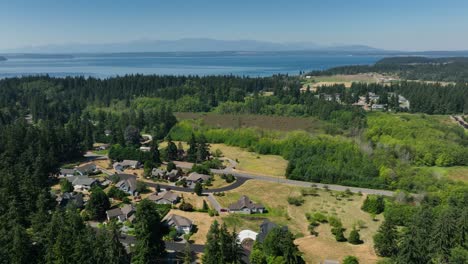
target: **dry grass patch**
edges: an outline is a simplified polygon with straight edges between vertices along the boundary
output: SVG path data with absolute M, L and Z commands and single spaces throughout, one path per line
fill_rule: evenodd
M 174 191 L 174 193 L 176 193 L 180 195 L 181 196 L 181 200 L 182 202 L 182 198 L 187 203 L 188 203 L 192 204 L 195 210 L 198 209 L 202 209 L 204 199 L 207 203 L 209 207 L 210 205 L 211 204 L 207 200 L 206 196 L 199 196 L 193 193 L 181 192 Z
M 381 223 L 382 215 L 378 216 L 380 221 L 372 221 L 370 215 L 364 212 L 360 208 L 365 197 L 355 194 L 348 200 L 344 198 L 336 199 L 336 193 L 318 190 L 318 196 L 306 196 L 303 206 L 296 206 L 288 204 L 287 200 L 288 196 L 300 196 L 302 188 L 288 185 L 253 180 L 249 180 L 243 185 L 235 190 L 227 192 L 225 197 L 216 197 L 224 208 L 239 199 L 241 195 L 247 195 L 255 202 L 264 204 L 268 210 L 268 214 L 248 215 L 230 215 L 223 218 L 227 225 L 240 231 L 244 227 L 258 232 L 259 224 L 264 217 L 280 225 L 287 225 L 294 234 L 305 237 L 297 240 L 308 260 L 337 259 L 336 254 L 342 254 L 342 256 L 361 254 L 362 258 L 370 261 L 376 258 L 373 249 L 373 243 L 372 238 Z M 308 223 L 305 213 L 320 212 L 328 216 L 334 216 L 339 218 L 346 229 L 345 235 L 346 237 L 359 220 L 363 221 L 366 227 L 359 231 L 364 244 L 358 246 L 354 246 L 346 242 L 336 242 L 331 233 L 331 228 L 329 224 L 322 224 L 315 229 L 319 234 L 317 238 L 309 236 Z M 327 247 L 333 254 L 320 249 L 320 245 Z
M 264 155 L 253 152 L 250 152 L 244 149 L 238 147 L 234 147 L 223 144 L 210 144 L 210 151 L 213 152 L 217 149 L 221 150 L 224 157 L 229 158 L 233 160 L 237 160 L 238 162 L 237 170 L 255 174 L 278 177 L 284 177 L 286 169 L 288 162 L 283 157 L 276 155 Z M 159 146 L 161 150 L 167 146 L 167 142 L 161 142 Z M 184 150 L 188 150 L 188 146 L 186 142 L 181 142 Z M 178 141 L 174 143 L 178 145 Z
M 216 149 L 220 149 L 225 157 L 238 161 L 237 170 L 257 174 L 279 177 L 284 177 L 286 169 L 288 163 L 285 159 L 280 156 L 276 155 L 264 155 L 258 154 L 254 152 L 250 152 L 246 150 L 241 148 L 228 146 L 224 144 L 211 144 L 211 151 L 215 151 Z
M 216 174 L 216 175 L 213 176 L 212 181 L 212 186 L 206 186 L 207 189 L 212 189 L 221 188 L 227 186 L 228 186 L 234 183 L 235 182 L 229 183 L 227 183 L 226 180 L 221 178 L 221 176 Z

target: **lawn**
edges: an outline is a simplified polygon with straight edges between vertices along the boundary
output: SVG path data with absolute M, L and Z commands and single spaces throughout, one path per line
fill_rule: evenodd
M 325 259 L 341 259 L 348 255 L 355 255 L 360 259 L 360 263 L 374 263 L 377 258 L 373 250 L 372 237 L 375 233 L 383 218 L 381 215 L 377 217 L 380 221 L 373 221 L 370 215 L 364 212 L 360 208 L 365 197 L 353 194 L 350 201 L 342 197 L 340 201 L 335 197 L 336 193 L 319 190 L 317 197 L 307 196 L 302 206 L 288 205 L 287 196 L 299 196 L 301 187 L 251 180 L 235 190 L 227 192 L 225 197 L 216 197 L 224 208 L 239 199 L 240 195 L 247 195 L 255 202 L 264 204 L 268 210 L 268 214 L 244 215 L 230 215 L 223 217 L 223 221 L 231 228 L 236 230 L 251 229 L 258 232 L 259 225 L 265 217 L 278 224 L 287 226 L 298 238 L 296 242 L 304 253 L 307 263 L 317 263 Z M 348 236 L 353 227 L 360 220 L 364 222 L 366 227 L 360 230 L 361 239 L 365 241 L 363 245 L 354 246 L 346 242 L 336 242 L 332 235 L 328 224 L 322 224 L 315 230 L 319 232 L 318 237 L 309 235 L 308 222 L 305 216 L 306 212 L 320 212 L 329 216 L 335 216 L 341 219 L 346 230 L 345 235 Z
M 232 184 L 234 183 L 228 183 L 218 175 L 214 175 L 214 177 L 212 179 L 212 186 L 206 186 L 206 189 L 212 189 L 221 188 Z

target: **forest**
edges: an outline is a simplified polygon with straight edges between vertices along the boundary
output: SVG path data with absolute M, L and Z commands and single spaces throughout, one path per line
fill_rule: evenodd
M 141 241 L 129 257 L 122 247 L 113 228 L 96 233 L 84 224 L 84 219 L 72 209 L 59 209 L 50 194 L 50 187 L 54 180 L 53 176 L 61 165 L 78 159 L 96 142 L 111 143 L 114 157 L 129 155 L 140 159 L 153 159 L 135 152 L 135 134 L 148 133 L 158 140 L 171 136 L 172 140 L 190 141 L 192 133 L 210 143 L 223 143 L 261 153 L 281 155 L 290 162 L 285 175 L 292 179 L 415 192 L 438 193 L 423 200 L 436 215 L 446 205 L 466 206 L 466 192 L 458 191 L 466 186 L 443 178 L 439 178 L 418 167 L 435 165 L 440 166 L 467 165 L 467 134 L 459 128 L 441 125 L 435 117 L 424 115 L 366 113 L 361 109 L 319 99 L 309 92 L 300 93 L 300 79 L 283 75 L 261 78 L 226 76 L 148 76 L 136 75 L 105 79 L 83 78 L 52 78 L 47 76 L 0 79 L 0 198 L 0 249 L 0 263 L 127 263 L 148 263 L 149 259 L 158 259 L 164 250 L 161 243 L 158 210 L 141 202 L 141 221 L 138 225 L 137 236 Z M 174 111 L 233 113 L 247 113 L 265 115 L 312 116 L 324 121 L 328 126 L 322 135 L 311 135 L 305 132 L 284 133 L 247 128 L 237 130 L 205 127 L 201 123 L 175 120 Z M 414 101 L 414 111 L 427 114 L 460 112 L 466 105 L 466 85 L 456 85 L 437 90 L 437 85 L 407 83 L 389 87 L 387 92 L 398 91 Z M 357 93 L 388 88 L 355 84 L 351 89 Z M 105 252 L 106 259 L 92 262 L 92 258 L 99 259 L 98 252 Z M 448 253 L 445 247 L 441 258 L 448 259 Z M 460 242 L 454 242 L 449 249 L 459 246 Z M 408 223 L 408 234 L 415 232 Z M 442 106 L 450 100 L 451 106 Z M 92 190 L 96 195 L 103 192 Z
M 446 82 L 455 82 L 468 83 L 468 59 L 465 57 L 429 58 L 425 57 L 391 57 L 382 59 L 373 65 L 369 66 L 343 66 L 325 70 L 323 71 L 314 71 L 307 74 L 319 76 L 322 75 L 348 74 L 371 73 L 371 72 L 397 74 L 400 78 L 408 80 L 418 80 Z

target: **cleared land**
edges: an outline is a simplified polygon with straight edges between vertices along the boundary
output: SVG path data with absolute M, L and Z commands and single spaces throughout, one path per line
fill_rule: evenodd
M 215 151 L 217 149 L 222 150 L 223 156 L 235 160 L 239 163 L 235 170 L 248 172 L 254 174 L 266 175 L 278 177 L 284 177 L 286 169 L 288 163 L 285 159 L 280 156 L 274 155 L 264 155 L 258 154 L 254 152 L 250 152 L 246 150 L 241 148 L 228 146 L 224 144 L 211 144 L 211 151 Z
M 195 119 L 201 119 L 204 125 L 219 128 L 230 128 L 234 129 L 244 127 L 254 127 L 262 129 L 271 130 L 285 131 L 304 130 L 313 133 L 321 132 L 324 125 L 322 121 L 312 117 L 291 117 L 275 116 L 253 115 L 235 115 L 227 114 L 205 113 L 180 113 L 174 113 L 178 120 Z
M 278 177 L 284 177 L 286 169 L 288 163 L 285 159 L 280 156 L 276 155 L 262 155 L 254 152 L 250 152 L 244 149 L 238 147 L 234 147 L 223 144 L 210 144 L 210 151 L 213 152 L 217 149 L 221 150 L 224 157 L 229 158 L 233 160 L 237 160 L 238 164 L 236 168 L 237 171 L 241 171 L 248 172 L 254 174 L 264 175 Z M 160 142 L 160 148 L 164 148 L 167 146 L 167 142 Z M 182 142 L 182 145 L 185 150 L 189 149 L 186 142 Z M 180 142 L 176 142 L 175 141 L 176 145 Z M 216 181 L 212 183 L 215 184 Z
M 304 253 L 307 263 L 317 263 L 326 259 L 341 259 L 348 255 L 355 255 L 360 259 L 360 263 L 375 263 L 378 257 L 374 254 L 372 238 L 381 222 L 383 216 L 378 216 L 379 221 L 373 221 L 370 215 L 364 212 L 360 208 L 365 197 L 357 195 L 351 196 L 349 200 L 345 198 L 337 198 L 335 192 L 318 191 L 319 196 L 314 197 L 310 196 L 304 197 L 305 201 L 302 206 L 289 205 L 286 199 L 290 196 L 300 196 L 300 188 L 293 186 L 252 180 L 235 190 L 227 192 L 225 197 L 216 197 L 224 208 L 239 199 L 241 195 L 248 195 L 254 202 L 263 203 L 269 211 L 267 214 L 247 215 L 230 215 L 223 217 L 223 221 L 231 228 L 236 230 L 251 229 L 257 232 L 260 224 L 265 217 L 278 224 L 287 226 L 298 238 L 296 242 Z M 349 233 L 359 220 L 364 222 L 365 228 L 361 228 L 360 234 L 364 244 L 355 246 L 345 242 L 336 242 L 331 233 L 331 227 L 327 224 L 322 224 L 315 230 L 319 232 L 318 237 L 309 235 L 308 224 L 305 213 L 318 212 L 341 219 L 346 230 L 345 236 L 349 236 Z

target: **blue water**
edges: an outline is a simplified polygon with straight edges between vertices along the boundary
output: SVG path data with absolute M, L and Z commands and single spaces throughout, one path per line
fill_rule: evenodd
M 50 58 L 46 59 L 30 58 L 10 58 L 6 61 L 0 61 L 0 78 L 19 76 L 48 74 L 55 77 L 74 76 L 91 76 L 101 78 L 105 78 L 118 75 L 133 74 L 183 75 L 223 75 L 228 74 L 248 76 L 269 76 L 280 73 L 285 74 L 297 74 L 301 71 L 319 70 L 344 65 L 372 64 L 383 57 L 376 55 L 328 55 L 306 54 L 265 54 L 213 56 L 207 55 L 199 56 L 193 55 L 167 56 L 134 54 L 109 56 L 97 55 L 76 55 L 72 58 Z

